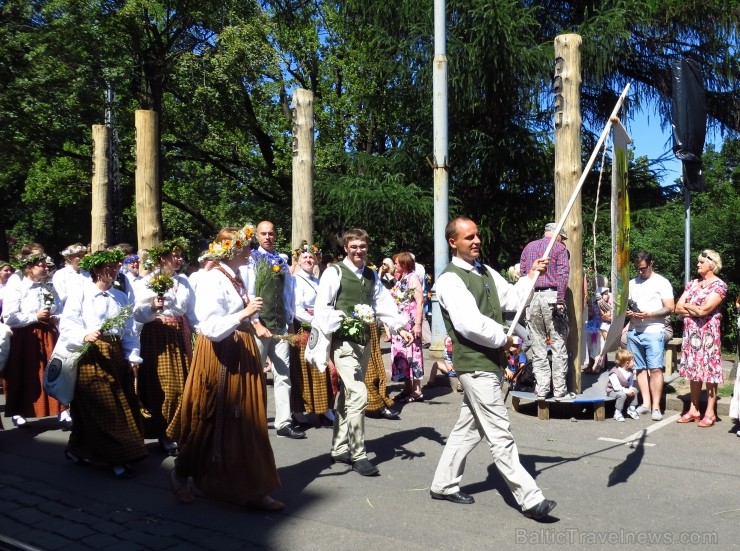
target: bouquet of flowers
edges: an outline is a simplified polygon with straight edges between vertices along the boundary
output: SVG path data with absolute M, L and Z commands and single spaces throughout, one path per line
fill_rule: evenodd
M 45 309 L 51 311 L 53 307 L 55 302 L 54 297 L 54 293 L 52 284 L 47 282 L 41 285 L 40 302 L 40 309 Z
M 163 297 L 167 291 L 173 288 L 174 284 L 173 278 L 167 275 L 159 273 L 150 278 L 146 285 L 148 289 L 154 292 L 159 297 Z
M 357 304 L 342 320 L 339 329 L 339 334 L 351 340 L 360 344 L 367 344 L 369 337 L 368 325 L 375 321 L 375 313 L 371 306 L 364 304 Z
M 120 310 L 114 315 L 104 320 L 99 330 L 102 333 L 104 333 L 115 330 L 117 334 L 122 334 L 127 321 L 133 314 L 133 305 L 127 305 L 120 308 Z M 92 345 L 92 342 L 85 342 L 80 350 L 79 358 L 82 358 Z
M 255 292 L 256 296 L 262 296 L 267 284 L 271 281 L 288 272 L 288 267 L 286 263 L 278 254 L 272 253 L 261 253 L 253 251 L 255 278 Z
M 414 301 L 414 288 L 408 288 L 402 292 L 394 293 L 394 299 L 397 304 L 401 304 Z

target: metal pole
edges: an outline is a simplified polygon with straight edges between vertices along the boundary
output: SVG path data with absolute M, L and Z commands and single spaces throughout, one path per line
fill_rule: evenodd
M 684 184 L 685 216 L 685 247 L 684 251 L 685 257 L 685 272 L 684 285 L 688 284 L 691 272 L 691 246 L 690 242 L 691 234 L 691 197 L 690 190 Z
M 445 0 L 434 0 L 434 35 L 435 53 L 433 63 L 433 132 L 434 148 L 433 171 L 434 193 L 434 270 L 435 282 L 449 262 L 448 246 L 444 233 L 449 219 L 448 194 L 448 115 L 447 82 L 446 33 L 445 21 L 446 17 L 446 7 Z M 432 299 L 432 339 L 430 350 L 443 351 L 443 343 L 446 330 L 444 326 L 438 301 L 435 292 Z

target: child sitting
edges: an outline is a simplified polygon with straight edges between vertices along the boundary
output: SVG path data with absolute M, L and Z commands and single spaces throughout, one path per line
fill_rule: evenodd
M 432 388 L 437 386 L 436 378 L 438 373 L 442 375 L 446 375 L 449 378 L 454 378 L 458 376 L 454 369 L 452 357 L 452 342 L 449 336 L 446 336 L 444 340 L 444 350 L 442 362 L 436 361 L 433 364 L 428 381 L 424 388 Z M 458 392 L 462 392 L 462 387 L 458 382 L 457 389 Z
M 518 336 L 512 336 L 512 344 L 507 351 L 507 366 L 504 372 L 505 378 L 509 381 L 513 381 L 521 371 L 525 368 L 527 361 L 526 355 L 521 350 L 523 340 Z
M 633 371 L 634 363 L 634 357 L 633 353 L 623 348 L 619 348 L 616 353 L 615 358 L 617 365 L 610 370 L 606 390 L 607 396 L 616 398 L 614 418 L 617 421 L 624 422 L 625 420 L 623 413 L 624 406 L 629 402 L 627 413 L 632 419 L 639 420 L 639 415 L 636 409 L 637 399 L 637 392 L 634 386 L 634 375 Z

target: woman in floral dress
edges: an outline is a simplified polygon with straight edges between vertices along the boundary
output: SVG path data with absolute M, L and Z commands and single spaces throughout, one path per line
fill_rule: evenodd
M 721 258 L 716 251 L 706 249 L 698 256 L 697 271 L 700 277 L 688 283 L 682 295 L 676 305 L 675 312 L 684 318 L 684 333 L 679 374 L 690 381 L 690 392 L 691 402 L 689 410 L 678 419 L 679 423 L 697 422 L 699 427 L 711 427 L 716 421 L 715 411 L 717 387 L 723 380 L 720 334 L 721 305 L 727 295 L 727 284 L 717 276 L 722 267 Z M 706 383 L 707 395 L 707 409 L 702 419 L 698 407 L 702 383 Z
M 391 352 L 392 360 L 392 381 L 404 381 L 404 389 L 395 399 L 404 403 L 424 401 L 424 397 L 421 391 L 421 382 L 424 376 L 422 346 L 421 338 L 422 332 L 423 308 L 423 286 L 418 276 L 414 273 L 415 263 L 409 252 L 402 252 L 394 256 L 394 261 L 397 277 L 397 281 L 391 292 L 396 302 L 401 316 L 408 320 L 405 329 L 413 333 L 414 341 L 410 344 L 406 345 L 403 339 L 397 335 L 393 335 Z

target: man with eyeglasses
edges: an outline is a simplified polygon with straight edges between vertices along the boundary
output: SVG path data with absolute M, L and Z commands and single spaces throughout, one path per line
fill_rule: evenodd
M 654 272 L 652 255 L 645 251 L 639 251 L 634 258 L 634 265 L 639 275 L 629 282 L 629 305 L 626 314 L 631 323 L 627 335 L 627 347 L 634 355 L 634 368 L 637 373 L 638 388 L 642 399 L 642 405 L 637 409 L 638 414 L 650 414 L 653 421 L 660 421 L 662 417 L 660 406 L 664 380 L 663 375 L 665 339 L 664 330 L 666 316 L 673 312 L 675 305 L 672 286 L 666 278 Z
M 369 328 L 364 335 L 358 333 L 354 335 L 343 333 L 341 328 L 343 319 L 352 315 L 358 305 L 370 305 L 375 315 L 409 344 L 415 338 L 406 328 L 406 321 L 400 315 L 394 300 L 389 292 L 382 284 L 378 275 L 366 265 L 369 237 L 366 231 L 361 229 L 351 229 L 343 235 L 343 244 L 346 256 L 343 261 L 327 269 L 321 278 L 315 303 L 315 320 L 320 330 L 326 334 L 333 333 L 331 356 L 342 383 L 336 401 L 331 454 L 331 462 L 348 464 L 362 476 L 377 476 L 380 472 L 367 458 L 364 437 L 364 422 L 368 396 L 365 382 L 365 374 L 370 357 L 371 347 L 368 341 Z

